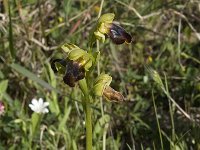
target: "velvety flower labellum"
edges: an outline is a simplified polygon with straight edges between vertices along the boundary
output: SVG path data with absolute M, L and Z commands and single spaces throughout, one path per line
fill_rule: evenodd
M 76 80 L 74 76 L 71 72 L 70 72 L 66 73 L 66 74 L 63 78 L 64 83 L 70 86 L 70 87 L 74 87 L 75 86 L 75 82 Z
M 65 84 L 70 85 L 68 86 L 73 87 L 75 86 L 75 82 L 76 82 L 84 78 L 85 76 L 85 70 L 83 66 L 80 62 L 76 61 L 74 61 L 67 59 L 68 60 L 62 59 L 56 59 L 51 62 L 51 67 L 55 74 L 56 73 L 61 72 L 59 73 L 64 74 L 63 80 Z
M 115 44 L 121 44 L 125 42 L 127 43 L 131 43 L 132 39 L 131 35 L 128 33 L 121 27 L 117 25 L 112 23 L 113 24 L 109 24 L 110 28 L 109 26 L 109 32 L 107 34 Z
M 67 66 L 65 76 L 63 78 L 64 83 L 70 86 L 70 87 L 74 87 L 75 86 L 75 82 L 76 82 L 84 78 L 85 76 L 85 71 L 84 67 L 79 64 L 78 62 L 74 61 L 69 61 Z

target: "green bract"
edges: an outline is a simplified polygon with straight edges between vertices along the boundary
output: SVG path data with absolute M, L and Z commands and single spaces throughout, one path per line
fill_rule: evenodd
M 109 86 L 112 80 L 112 77 L 107 74 L 100 74 L 95 81 L 93 89 L 94 90 L 94 94 L 97 96 L 102 96 L 103 94 L 103 92 L 106 86 Z

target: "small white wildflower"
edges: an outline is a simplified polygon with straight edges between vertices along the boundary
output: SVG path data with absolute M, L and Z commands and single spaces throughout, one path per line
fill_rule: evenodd
M 29 104 L 29 106 L 31 109 L 33 111 L 37 113 L 48 113 L 49 112 L 48 108 L 46 108 L 49 104 L 49 102 L 44 102 L 42 98 L 39 98 L 39 100 L 35 99 L 32 99 L 31 103 L 33 104 Z

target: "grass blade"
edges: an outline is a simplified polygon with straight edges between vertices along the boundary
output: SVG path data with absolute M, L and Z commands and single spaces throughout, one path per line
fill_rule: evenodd
M 8 2 L 8 6 L 9 12 L 8 10 L 9 16 L 9 47 L 12 58 L 15 59 L 15 52 L 13 38 L 12 22 L 11 15 L 10 2 L 9 4 Z
M 152 92 L 152 97 L 153 101 L 154 109 L 155 112 L 157 125 L 160 139 L 160 142 L 162 150 L 164 150 L 163 143 L 163 141 L 161 131 L 160 124 L 158 119 L 157 108 L 155 104 L 155 98 L 154 100 L 153 90 Z
M 55 91 L 58 93 L 60 93 L 60 91 L 56 89 L 49 84 L 43 80 L 39 78 L 34 74 L 25 68 L 18 64 L 14 63 L 9 66 L 12 68 L 23 75 L 36 82 L 47 89 Z

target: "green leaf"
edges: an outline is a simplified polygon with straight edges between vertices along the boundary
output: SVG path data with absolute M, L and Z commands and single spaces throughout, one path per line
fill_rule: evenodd
M 69 106 L 66 112 L 65 113 L 65 114 L 60 122 L 60 123 L 58 128 L 61 132 L 64 127 L 65 127 L 67 119 L 69 118 L 69 115 L 71 111 L 71 106 Z
M 0 94 L 6 92 L 6 91 L 8 84 L 8 80 L 2 80 L 0 83 Z
M 105 129 L 103 127 L 108 123 L 110 122 L 110 116 L 109 115 L 105 115 L 101 117 L 96 124 L 94 128 L 94 135 L 96 135 L 102 133 L 102 131 Z
M 41 121 L 41 114 L 35 113 L 33 113 L 31 117 L 32 129 L 32 137 L 34 137 L 37 131 L 39 125 Z
M 4 77 L 4 75 L 2 71 L 0 71 L 0 79 L 3 79 Z
M 78 150 L 76 141 L 74 140 L 72 140 L 72 144 L 73 150 Z
M 55 115 L 59 115 L 60 111 L 59 105 L 58 102 L 57 94 L 54 90 L 53 92 L 52 90 L 51 95 L 46 95 L 46 98 L 50 104 L 49 109 L 50 107 L 51 112 L 57 114 Z M 55 75 L 49 64 L 47 64 L 47 68 L 48 66 L 47 70 L 49 70 L 45 73 L 49 73 L 46 75 L 49 76 L 49 80 L 48 80 L 52 87 L 53 86 L 55 89 L 56 87 L 56 80 Z

